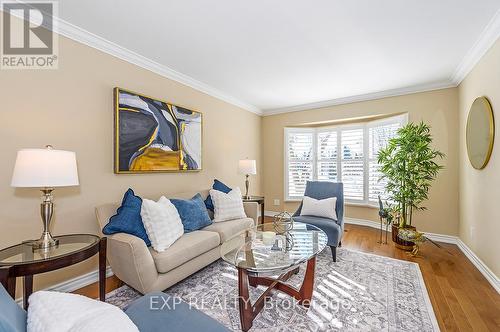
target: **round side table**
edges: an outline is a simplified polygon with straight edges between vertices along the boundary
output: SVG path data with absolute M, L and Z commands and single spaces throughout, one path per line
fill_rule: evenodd
M 24 277 L 23 303 L 26 310 L 28 306 L 28 299 L 33 290 L 33 275 L 51 271 L 70 266 L 88 259 L 99 253 L 99 296 L 101 301 L 105 301 L 106 261 L 106 238 L 88 234 L 75 234 L 71 235 L 55 236 L 59 241 L 58 245 L 47 250 L 34 249 L 29 244 L 23 243 L 19 244 L 0 250 L 0 281 L 11 296 L 15 299 L 16 281 L 16 277 Z

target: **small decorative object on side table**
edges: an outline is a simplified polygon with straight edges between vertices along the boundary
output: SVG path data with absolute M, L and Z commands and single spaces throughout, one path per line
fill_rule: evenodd
M 88 234 L 73 234 L 53 237 L 59 243 L 49 249 L 34 249 L 32 245 L 25 243 L 19 244 L 0 250 L 0 281 L 12 297 L 15 298 L 16 281 L 16 277 L 24 277 L 24 283 L 23 302 L 25 310 L 28 306 L 28 299 L 33 290 L 33 275 L 47 272 L 70 266 L 83 261 L 99 253 L 99 296 L 101 301 L 105 301 L 106 261 L 106 238 Z
M 264 222 L 265 204 L 264 205 L 265 198 L 261 196 L 249 196 L 247 197 L 243 196 L 242 198 L 243 202 L 256 202 L 261 205 L 261 215 L 260 224 L 263 224 Z

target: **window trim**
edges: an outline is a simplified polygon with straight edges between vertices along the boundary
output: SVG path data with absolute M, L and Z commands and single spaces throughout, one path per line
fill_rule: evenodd
M 408 113 L 404 113 L 397 115 L 389 116 L 384 118 L 361 122 L 342 124 L 320 127 L 284 127 L 284 186 L 284 202 L 294 202 L 301 201 L 304 196 L 289 196 L 289 163 L 288 138 L 290 133 L 312 133 L 313 137 L 312 159 L 313 169 L 313 179 L 317 179 L 318 173 L 318 160 L 317 141 L 318 133 L 325 132 L 337 131 L 337 177 L 342 183 L 342 174 L 341 135 L 342 130 L 357 129 L 363 128 L 363 200 L 359 200 L 345 199 L 345 205 L 373 207 L 378 206 L 377 202 L 370 201 L 369 196 L 369 164 L 370 160 L 369 153 L 369 132 L 370 128 L 381 126 L 386 124 L 399 123 L 403 125 L 408 122 Z

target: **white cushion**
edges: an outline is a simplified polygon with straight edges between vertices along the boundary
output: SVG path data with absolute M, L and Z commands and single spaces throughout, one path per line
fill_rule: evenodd
M 337 198 L 333 197 L 320 200 L 315 199 L 304 195 L 303 202 L 301 211 L 301 215 L 314 216 L 319 217 L 323 217 L 335 220 L 337 220 L 336 207 L 336 202 Z
M 29 298 L 29 303 L 27 323 L 27 332 L 89 332 L 93 331 L 108 332 L 135 332 L 140 331 L 125 313 L 117 307 L 107 303 L 98 301 L 87 297 L 75 294 L 44 291 L 39 291 L 32 294 Z
M 183 225 L 177 209 L 169 200 L 163 196 L 156 202 L 147 199 L 143 199 L 141 210 L 141 216 L 147 234 L 151 242 L 152 248 L 158 252 L 164 251 L 167 249 L 178 239 L 183 235 L 184 231 Z
M 246 218 L 246 213 L 245 215 L 240 189 L 236 187 L 226 194 L 226 193 L 213 189 L 210 190 L 210 195 L 212 199 L 214 206 L 214 222 L 218 222 L 237 219 Z

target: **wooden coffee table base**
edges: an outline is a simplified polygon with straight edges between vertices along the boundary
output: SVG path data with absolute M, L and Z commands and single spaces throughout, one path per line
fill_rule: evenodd
M 239 304 L 240 319 L 243 332 L 247 331 L 253 326 L 253 321 L 263 308 L 266 301 L 270 299 L 273 290 L 275 289 L 291 296 L 297 300 L 300 305 L 309 308 L 311 302 L 314 284 L 315 264 L 317 258 L 313 257 L 308 260 L 303 282 L 299 290 L 285 283 L 292 275 L 298 272 L 298 268 L 283 274 L 277 278 L 259 277 L 249 275 L 246 269 L 242 268 L 238 268 Z M 250 302 L 249 291 L 248 285 L 255 287 L 260 285 L 269 286 L 252 306 Z

